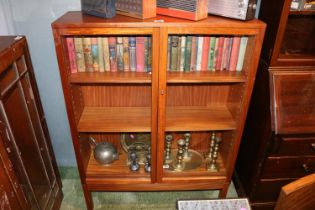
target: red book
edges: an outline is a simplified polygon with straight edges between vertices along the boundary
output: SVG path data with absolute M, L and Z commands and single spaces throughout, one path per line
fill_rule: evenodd
M 74 39 L 70 37 L 66 38 L 66 40 L 68 52 L 69 61 L 71 73 L 75 73 L 77 72 L 76 57 L 74 42 Z
M 208 57 L 209 51 L 210 41 L 210 37 L 205 36 L 203 42 L 202 54 L 201 61 L 201 71 L 207 71 L 208 65 Z
M 216 55 L 217 55 L 216 58 L 217 56 L 216 60 L 216 64 L 215 68 L 216 70 L 220 70 L 221 69 L 222 59 L 223 53 L 224 37 L 219 37 L 218 46 L 217 52 Z
M 191 54 L 191 60 L 190 67 L 190 71 L 194 71 L 196 70 L 196 66 L 197 50 L 197 38 L 196 36 L 192 36 Z
M 233 41 L 231 52 L 230 59 L 229 70 L 232 71 L 236 71 L 236 68 L 238 60 L 239 50 L 240 46 L 240 42 L 241 38 L 239 37 L 235 37 L 234 36 Z
M 136 37 L 136 65 L 137 67 L 136 72 L 144 72 L 144 55 L 145 47 L 144 45 L 145 41 L 145 37 Z
M 226 67 L 228 60 L 229 45 L 230 39 L 229 37 L 225 37 L 224 40 L 223 49 L 222 56 L 221 69 L 220 67 L 221 72 L 222 70 L 226 70 Z

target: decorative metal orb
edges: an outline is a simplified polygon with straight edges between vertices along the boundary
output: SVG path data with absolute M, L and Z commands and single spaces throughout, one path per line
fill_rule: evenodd
M 103 165 L 109 164 L 118 159 L 118 154 L 117 150 L 113 144 L 109 142 L 100 142 L 102 143 L 97 143 L 97 144 L 94 149 L 94 157 L 97 162 Z

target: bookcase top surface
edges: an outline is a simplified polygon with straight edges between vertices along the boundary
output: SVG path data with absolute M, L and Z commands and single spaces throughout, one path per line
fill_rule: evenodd
M 88 28 L 99 27 L 164 27 L 205 27 L 210 27 L 233 28 L 253 28 L 258 29 L 265 28 L 265 24 L 261 21 L 256 19 L 248 21 L 243 21 L 214 16 L 210 16 L 203 20 L 198 21 L 194 21 L 182 19 L 159 15 L 153 18 L 143 20 L 126 16 L 118 15 L 110 19 L 101 18 L 89 15 L 84 14 L 80 11 L 71 11 L 66 13 L 58 19 L 52 23 L 52 27 L 57 29 L 60 28 L 75 28 L 84 27 Z
M 4 51 L 6 49 L 10 48 L 16 41 L 20 39 L 19 37 L 19 39 L 15 39 L 18 37 L 16 36 L 0 36 L 0 53 Z M 22 38 L 24 37 L 20 37 Z

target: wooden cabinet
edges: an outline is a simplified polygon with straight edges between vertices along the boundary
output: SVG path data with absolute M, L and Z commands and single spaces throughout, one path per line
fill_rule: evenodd
M 315 172 L 314 163 L 315 153 L 314 146 L 315 128 L 314 103 L 315 47 L 315 11 L 296 11 L 290 10 L 291 0 L 282 0 L 275 2 L 262 1 L 260 14 L 259 18 L 267 23 L 268 27 L 266 31 L 260 63 L 257 74 L 251 102 L 247 118 L 236 167 L 237 173 L 246 195 L 250 200 L 254 209 L 273 209 L 282 186 L 296 179 Z
M 225 197 L 231 178 L 242 132 L 256 72 L 265 26 L 262 22 L 256 20 L 244 22 L 215 17 L 196 22 L 162 16 L 146 20 L 139 20 L 118 15 L 111 19 L 104 19 L 83 15 L 79 12 L 68 12 L 52 24 L 61 77 L 74 146 L 88 209 L 93 209 L 91 191 L 151 191 L 219 189 L 221 197 Z M 115 71 L 110 70 L 103 72 L 78 72 L 78 69 L 71 73 L 71 58 L 68 54 L 67 39 L 104 38 L 134 37 L 150 37 L 152 44 L 152 71 L 142 72 L 138 69 L 134 71 Z M 200 37 L 246 37 L 247 42 L 243 67 L 239 71 L 221 70 L 214 71 L 205 70 L 184 72 L 179 69 L 168 70 L 169 62 L 169 40 L 185 36 Z M 134 136 L 148 134 L 151 159 L 151 173 L 146 173 L 142 164 L 139 171 L 133 172 L 129 169 L 130 161 L 122 143 L 122 137 Z M 119 159 L 108 165 L 104 166 L 96 162 L 93 155 L 93 147 L 90 141 L 91 136 L 98 142 L 111 142 L 119 150 Z M 192 161 L 177 165 L 180 159 L 178 145 L 179 139 L 183 139 L 188 132 L 191 136 L 188 149 Z M 211 161 L 215 167 L 208 171 L 209 163 L 206 159 L 210 150 L 215 159 Z M 168 163 L 166 157 L 168 150 L 173 158 Z M 165 138 L 171 134 L 173 141 L 166 143 Z
M 61 184 L 50 142 L 49 136 L 39 98 L 26 41 L 25 37 L 15 37 L 0 37 L 0 89 L 1 93 L 0 106 L 0 128 L 1 144 L 0 142 L 1 165 L 4 170 L 1 170 L 1 187 L 5 186 L 5 190 L 0 193 L 3 193 L 5 209 L 58 209 L 62 200 Z

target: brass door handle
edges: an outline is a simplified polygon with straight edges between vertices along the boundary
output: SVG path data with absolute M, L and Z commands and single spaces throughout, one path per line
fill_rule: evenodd
M 304 172 L 308 174 L 309 172 L 310 174 L 310 169 L 308 165 L 306 164 L 302 164 L 302 168 L 304 169 Z

